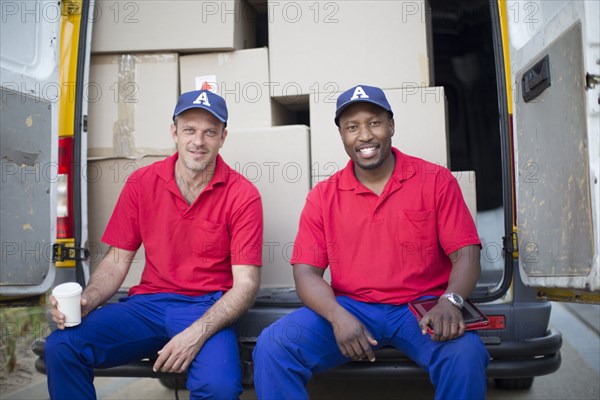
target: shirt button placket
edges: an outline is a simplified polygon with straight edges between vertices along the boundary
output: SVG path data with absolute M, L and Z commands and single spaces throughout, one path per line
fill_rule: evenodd
M 374 210 L 372 218 L 373 222 L 380 222 L 381 218 L 380 219 L 380 214 L 379 207 L 376 207 L 375 212 Z

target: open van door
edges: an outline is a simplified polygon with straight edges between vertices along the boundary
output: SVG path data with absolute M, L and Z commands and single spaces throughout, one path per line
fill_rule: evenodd
M 562 301 L 598 302 L 600 298 L 599 250 L 600 246 L 599 230 L 600 106 L 600 4 L 596 1 L 508 1 L 504 4 L 509 26 L 508 38 L 513 99 L 517 236 L 520 275 L 525 284 L 538 289 L 538 298 Z
M 90 2 L 86 0 L 50 1 L 39 0 L 23 2 L 1 1 L 0 66 L 1 70 L 0 93 L 1 175 L 1 236 L 2 256 L 0 272 L 0 304 L 37 304 L 52 286 L 63 281 L 78 281 L 85 284 L 87 270 L 83 245 L 87 241 L 86 190 L 83 174 L 85 167 L 85 117 L 87 110 L 83 95 L 86 87 L 89 56 Z

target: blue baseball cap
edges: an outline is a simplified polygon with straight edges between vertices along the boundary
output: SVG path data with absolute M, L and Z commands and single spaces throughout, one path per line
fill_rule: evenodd
M 390 118 L 393 118 L 393 113 L 390 105 L 382 89 L 376 87 L 364 85 L 358 85 L 340 94 L 337 100 L 337 107 L 334 121 L 339 128 L 339 117 L 346 108 L 355 103 L 362 102 L 366 102 L 374 104 L 382 108 L 390 114 Z
M 173 119 L 185 111 L 195 108 L 199 108 L 207 110 L 227 126 L 228 112 L 225 100 L 220 96 L 208 90 L 197 90 L 195 91 L 188 92 L 181 94 L 174 110 Z

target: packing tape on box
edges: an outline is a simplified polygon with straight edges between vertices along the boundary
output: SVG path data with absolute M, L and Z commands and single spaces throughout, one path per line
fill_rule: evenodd
M 121 156 L 130 156 L 135 154 L 135 105 L 138 101 L 136 95 L 138 92 L 135 77 L 136 57 L 130 54 L 124 54 L 119 56 L 117 103 L 118 111 L 118 117 L 113 126 L 113 149 L 114 155 Z
M 166 54 L 124 54 L 116 56 L 116 61 L 118 62 L 117 103 L 117 119 L 113 125 L 113 156 L 122 157 L 134 156 L 139 155 L 136 146 L 136 128 L 135 124 L 136 112 L 136 108 L 140 101 L 140 96 L 143 93 L 136 78 L 136 70 L 138 64 L 151 63 L 155 64 L 160 63 L 173 63 L 177 61 L 178 54 L 168 53 Z M 164 152 L 157 152 L 156 153 L 161 154 Z

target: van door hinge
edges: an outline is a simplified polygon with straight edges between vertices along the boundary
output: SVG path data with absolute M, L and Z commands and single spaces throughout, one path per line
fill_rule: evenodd
M 78 248 L 66 246 L 64 243 L 55 243 L 52 247 L 52 262 L 62 262 L 68 260 L 81 261 L 86 260 L 89 256 L 89 250 L 85 248 Z
M 518 251 L 518 248 L 517 233 L 513 232 L 508 234 L 508 235 L 503 237 L 503 250 L 507 255 L 509 254 L 513 255 L 512 254 Z

